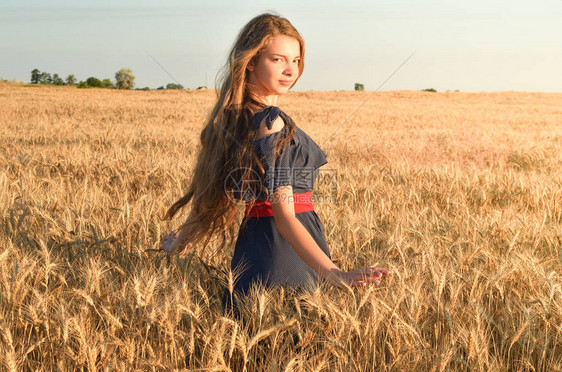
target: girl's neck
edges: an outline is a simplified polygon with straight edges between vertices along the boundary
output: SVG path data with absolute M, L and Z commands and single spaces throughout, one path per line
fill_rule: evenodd
M 269 94 L 270 95 L 261 93 L 263 92 L 258 92 L 250 90 L 249 92 L 250 98 L 251 96 L 251 101 L 253 101 L 257 104 L 258 103 L 268 106 L 277 106 L 279 97 L 279 95 Z M 255 107 L 255 109 L 259 109 L 261 107 L 257 106 L 259 107 Z
M 278 102 L 278 95 L 268 95 L 266 96 L 259 96 L 260 101 L 269 106 L 277 106 Z

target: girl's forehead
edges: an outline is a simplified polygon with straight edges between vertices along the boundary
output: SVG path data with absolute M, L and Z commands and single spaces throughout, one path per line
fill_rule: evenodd
M 276 53 L 288 56 L 298 56 L 300 53 L 300 44 L 298 40 L 292 37 L 281 35 L 279 35 L 272 38 L 267 42 L 265 50 L 270 53 Z

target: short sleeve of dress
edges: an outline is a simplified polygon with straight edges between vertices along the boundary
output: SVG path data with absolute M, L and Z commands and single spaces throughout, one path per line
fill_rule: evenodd
M 275 157 L 275 150 L 278 141 L 288 134 L 292 121 L 285 113 L 275 106 L 268 106 L 254 116 L 254 129 L 258 126 L 265 116 L 267 126 L 271 130 L 272 123 L 280 115 L 286 123 L 281 131 L 273 133 L 254 141 L 254 148 L 263 165 L 265 173 L 265 187 L 271 195 L 282 186 L 293 185 L 293 192 L 304 192 L 313 190 L 314 181 L 318 173 L 318 168 L 327 163 L 326 155 L 311 138 L 299 128 L 295 127 L 295 137 L 283 147 Z

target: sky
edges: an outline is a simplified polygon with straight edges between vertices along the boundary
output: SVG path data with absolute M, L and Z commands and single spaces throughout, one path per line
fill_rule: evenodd
M 562 92 L 562 0 L 471 0 L 378 0 L 246 1 L 242 2 L 211 0 L 183 1 L 130 0 L 64 1 L 0 0 L 0 79 L 29 81 L 33 69 L 65 77 L 73 73 L 79 81 L 92 76 L 114 80 L 115 72 L 124 67 L 134 71 L 136 87 L 156 87 L 177 82 L 190 89 L 205 86 L 215 89 L 215 80 L 240 29 L 253 17 L 264 12 L 274 12 L 288 19 L 300 32 L 306 42 L 305 71 L 292 91 L 353 90 L 355 83 L 363 83 L 366 90 L 417 90 L 433 88 L 439 91 L 456 90 L 472 92 L 489 91 L 529 91 Z

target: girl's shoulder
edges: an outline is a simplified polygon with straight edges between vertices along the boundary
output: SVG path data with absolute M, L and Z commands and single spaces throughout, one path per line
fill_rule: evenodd
M 293 125 L 291 118 L 277 106 L 267 106 L 254 113 L 252 121 L 252 126 L 254 130 L 259 132 L 258 137 L 262 137 L 265 135 L 281 132 L 285 128 Z
M 256 135 L 255 139 L 258 140 L 265 137 L 278 133 L 282 132 L 286 127 L 285 121 L 281 116 L 277 116 L 276 118 L 268 122 L 265 117 L 261 121 L 257 123 Z

